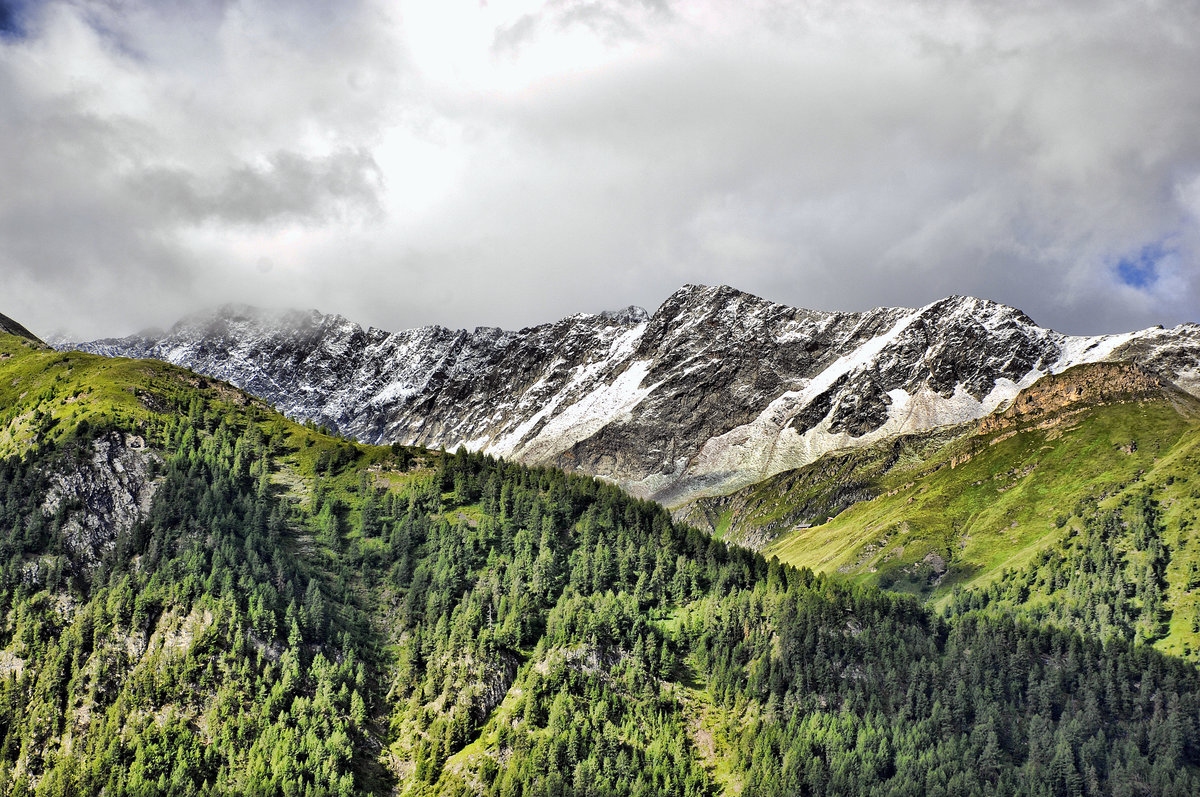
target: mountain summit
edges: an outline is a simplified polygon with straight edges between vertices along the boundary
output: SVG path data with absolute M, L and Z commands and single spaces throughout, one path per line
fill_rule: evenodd
M 291 417 L 314 420 L 367 442 L 396 442 L 477 450 L 533 463 L 550 464 L 614 480 L 635 494 L 673 505 L 734 489 L 809 462 L 832 450 L 865 445 L 889 436 L 979 419 L 1007 402 L 1039 378 L 1081 363 L 1131 360 L 1200 395 L 1200 326 L 1192 324 L 1113 335 L 1067 336 L 1039 326 L 1018 309 L 975 297 L 952 296 L 919 308 L 884 307 L 862 312 L 826 312 L 789 307 L 724 286 L 684 285 L 651 314 L 639 308 L 575 316 L 518 331 L 481 327 L 471 332 L 431 326 L 391 333 L 313 311 L 267 311 L 236 305 L 186 318 L 166 333 L 59 346 L 109 355 L 162 359 L 230 382 L 274 403 Z

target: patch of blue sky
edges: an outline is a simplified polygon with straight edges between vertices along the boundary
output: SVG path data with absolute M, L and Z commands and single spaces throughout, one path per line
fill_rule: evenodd
M 23 38 L 28 34 L 25 25 L 30 9 L 40 1 L 38 0 L 0 0 L 0 39 L 18 39 Z
M 1162 241 L 1145 245 L 1135 254 L 1121 258 L 1117 263 L 1116 268 L 1117 275 L 1124 284 L 1137 289 L 1151 288 L 1160 278 L 1160 263 L 1175 252 Z

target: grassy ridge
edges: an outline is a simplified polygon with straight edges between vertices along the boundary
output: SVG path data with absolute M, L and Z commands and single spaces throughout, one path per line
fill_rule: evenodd
M 417 477 L 418 468 L 409 474 L 409 464 L 417 466 L 431 462 L 432 458 L 417 454 L 417 449 L 380 447 L 355 443 L 313 426 L 297 424 L 276 413 L 269 404 L 231 386 L 160 361 L 102 357 L 78 352 L 60 352 L 12 335 L 0 334 L 0 457 L 22 455 L 63 444 L 73 438 L 82 422 L 86 431 L 115 427 L 125 430 L 168 429 L 181 415 L 202 424 L 224 419 L 239 423 L 253 422 L 263 434 L 275 441 L 279 469 L 271 476 L 293 497 L 312 502 L 314 484 L 321 480 L 325 489 L 343 497 L 359 492 L 364 469 L 374 485 L 401 487 Z M 147 444 L 161 446 L 167 441 L 151 438 Z
M 825 523 L 791 530 L 773 540 L 765 550 L 792 564 L 845 575 L 853 580 L 919 595 L 943 605 L 955 590 L 985 587 L 1005 571 L 1027 568 L 1038 554 L 1084 526 L 1085 516 L 1097 508 L 1115 508 L 1148 491 L 1163 508 L 1161 538 L 1172 554 L 1165 578 L 1166 606 L 1176 615 L 1159 646 L 1174 653 L 1198 649 L 1200 640 L 1190 626 L 1198 604 L 1187 577 L 1200 555 L 1195 539 L 1195 522 L 1200 510 L 1200 486 L 1194 477 L 1200 467 L 1200 425 L 1168 400 L 1116 403 L 1068 413 L 1052 422 L 1018 430 L 958 436 L 912 466 L 900 464 L 878 474 L 870 486 L 876 497 L 853 505 Z M 773 498 L 784 507 L 795 499 L 784 491 Z

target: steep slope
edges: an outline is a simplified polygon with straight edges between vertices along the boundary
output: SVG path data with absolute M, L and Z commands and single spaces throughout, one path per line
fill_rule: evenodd
M 158 358 L 227 380 L 277 405 L 292 418 L 313 420 L 368 443 L 397 442 L 477 450 L 533 464 L 550 464 L 612 480 L 635 494 L 675 506 L 702 495 L 719 495 L 813 461 L 827 452 L 982 417 L 1042 376 L 1081 363 L 1129 358 L 1159 370 L 1189 391 L 1200 392 L 1200 325 L 1096 337 L 1069 337 L 1041 328 L 1015 309 L 970 297 L 951 297 L 918 309 L 883 308 L 861 313 L 826 313 L 783 306 L 725 287 L 684 286 L 651 315 L 638 308 L 597 315 L 579 315 L 515 332 L 481 327 L 472 332 L 430 327 L 394 333 L 362 328 L 340 317 L 298 312 L 271 313 L 236 306 L 182 321 L 167 333 L 73 345 L 99 354 Z
M 8 317 L 0 314 L 0 334 L 7 334 L 22 338 L 36 344 L 42 344 L 43 342 L 24 327 Z
M 295 425 L 238 391 L 164 364 L 49 352 L 0 334 L 0 388 L 9 453 L 0 463 L 0 611 L 0 782 L 7 794 L 412 794 L 780 795 L 801 793 L 1061 794 L 1087 786 L 1094 793 L 1194 794 L 1200 787 L 1200 672 L 1144 647 L 1011 622 L 991 612 L 969 612 L 945 622 L 911 600 L 780 565 L 672 522 L 665 510 L 601 482 L 470 454 L 362 446 Z M 131 510 L 133 524 L 112 523 L 89 557 L 62 543 L 69 522 L 104 513 L 101 501 L 72 504 L 58 477 L 120 469 L 95 455 L 118 438 L 145 441 L 150 505 Z
M 762 481 L 724 495 L 694 499 L 675 509 L 672 514 L 677 520 L 696 526 L 726 541 L 761 550 L 782 535 L 824 523 L 858 502 L 871 500 L 890 490 L 895 479 L 909 480 L 914 468 L 940 452 L 950 443 L 971 434 L 974 424 L 961 424 L 919 434 L 898 435 L 870 445 L 832 452 L 805 466 L 777 474 Z
M 1200 460 L 1200 401 L 1142 368 L 1121 364 L 1080 366 L 1038 382 L 1001 412 L 980 421 L 928 435 L 893 439 L 869 448 L 838 454 L 722 498 L 702 499 L 676 512 L 676 516 L 752 544 L 793 563 L 945 602 L 953 591 L 985 586 L 1036 565 L 1043 553 L 1106 522 L 1114 512 L 1122 529 L 1150 524 L 1135 546 L 1125 534 L 1108 536 L 1129 550 L 1118 558 L 1130 567 L 1129 595 L 1142 579 L 1146 547 L 1156 540 L 1167 556 L 1153 580 L 1161 592 L 1163 624 L 1153 633 L 1138 631 L 1132 618 L 1120 633 L 1156 641 L 1164 650 L 1196 656 L 1200 651 L 1200 607 L 1193 570 L 1200 562 L 1194 527 L 1200 508 L 1194 480 Z M 1055 589 L 1051 583 L 1025 592 L 1035 598 Z M 1085 592 L 1077 597 L 1100 604 L 1100 596 Z M 1132 507 L 1152 507 L 1131 516 Z

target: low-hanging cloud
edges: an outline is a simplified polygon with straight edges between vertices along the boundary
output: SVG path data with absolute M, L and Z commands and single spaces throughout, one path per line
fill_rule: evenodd
M 41 333 L 110 334 L 167 322 L 197 306 L 230 300 L 314 306 L 393 329 L 425 323 L 518 326 L 632 302 L 653 306 L 683 282 L 728 283 L 783 302 L 829 309 L 924 303 L 949 293 L 973 293 L 1017 305 L 1045 324 L 1079 333 L 1200 319 L 1200 109 L 1199 4 L 919 2 L 806 3 L 518 2 L 291 3 L 243 0 L 198 5 L 56 2 L 25 7 L 0 42 L 0 309 Z

